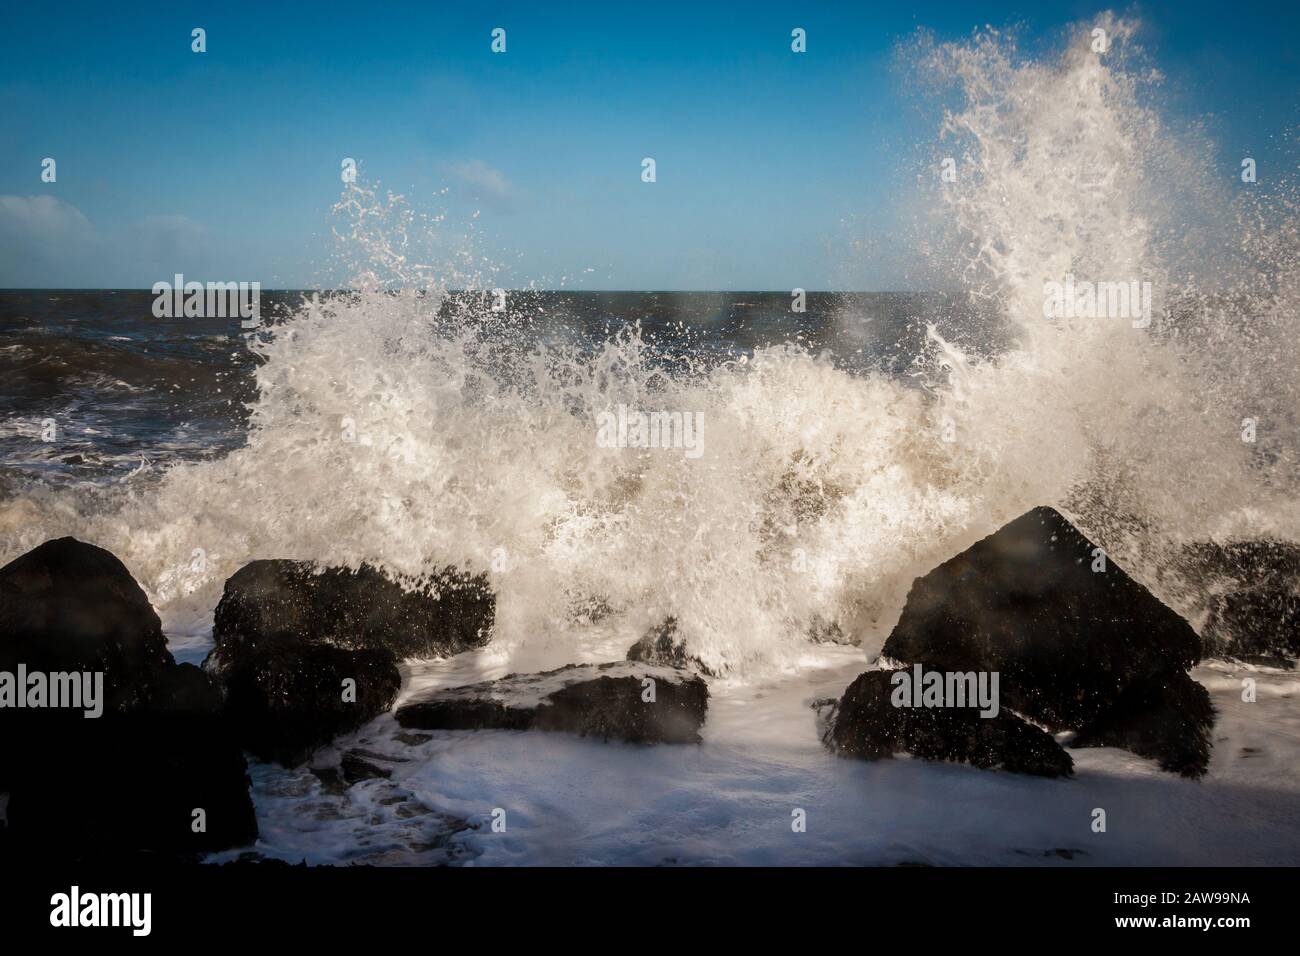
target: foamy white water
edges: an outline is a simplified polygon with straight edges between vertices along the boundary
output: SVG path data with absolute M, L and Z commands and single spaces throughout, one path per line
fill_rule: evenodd
M 1167 128 L 1135 24 L 1104 17 L 1111 50 L 1094 53 L 1088 23 L 1057 57 L 1028 61 L 994 32 L 959 45 L 916 44 L 911 60 L 948 104 L 935 155 L 960 157 L 957 181 L 937 187 L 945 271 L 995 303 L 1015 331 L 1016 345 L 992 356 L 967 354 L 935 333 L 913 384 L 848 371 L 795 345 L 771 346 L 721 364 L 665 363 L 631 327 L 592 354 L 503 326 L 490 313 L 435 320 L 443 290 L 466 280 L 419 265 L 410 247 L 416 221 L 358 190 L 344 199 L 346 250 L 359 261 L 357 296 L 312 303 L 263 340 L 248 444 L 218 461 L 182 464 L 106 499 L 56 492 L 5 504 L 0 515 L 4 561 L 52 536 L 69 533 L 115 551 L 148 590 L 176 644 L 200 653 L 225 579 L 251 558 L 288 557 L 354 566 L 366 560 L 406 576 L 453 564 L 490 573 L 499 601 L 492 648 L 466 661 L 411 666 L 412 675 L 464 679 L 620 655 L 645 628 L 673 614 L 692 652 L 720 673 L 702 748 L 639 749 L 505 734 L 437 735 L 396 777 L 424 805 L 478 820 L 487 804 L 516 806 L 524 838 L 465 837 L 485 861 L 650 862 L 677 844 L 682 859 L 746 862 L 839 860 L 845 832 L 862 833 L 854 861 L 1009 862 L 1008 851 L 1074 847 L 1072 813 L 1100 795 L 1147 815 L 1131 855 L 1098 850 L 1096 861 L 1187 860 L 1175 823 L 1163 827 L 1150 808 L 1172 803 L 1200 821 L 1222 800 L 1294 835 L 1295 821 L 1273 796 L 1296 790 L 1293 721 L 1293 686 L 1285 678 L 1259 716 L 1226 706 L 1227 749 L 1274 722 L 1265 742 L 1274 769 L 1257 794 L 1221 746 L 1205 787 L 1157 775 L 1146 761 L 1109 752 L 1077 752 L 1079 782 L 1045 782 L 904 761 L 868 767 L 835 760 L 819 750 L 809 700 L 841 692 L 888 635 L 912 579 L 1034 505 L 1058 505 L 1132 574 L 1196 623 L 1201 595 L 1181 553 L 1187 542 L 1267 536 L 1300 541 L 1300 366 L 1294 200 L 1283 188 L 1244 204 L 1219 186 L 1201 133 Z M 1065 278 L 1151 282 L 1156 320 L 1144 329 L 1125 319 L 1044 319 L 1044 285 Z M 596 416 L 617 405 L 700 413 L 705 453 L 697 460 L 673 450 L 600 448 Z M 314 797 L 276 770 L 259 769 L 259 810 L 272 812 L 267 851 L 296 853 L 293 818 Z M 1291 837 L 1264 839 L 1243 823 L 1229 850 L 1200 838 L 1196 854 L 1296 859 Z M 824 808 L 801 850 L 789 848 L 788 804 Z M 835 622 L 862 645 L 848 650 L 809 643 L 816 622 Z M 953 792 L 997 813 L 944 827 Z M 898 821 L 896 833 L 865 825 L 883 813 Z M 593 601 L 610 610 L 597 627 L 586 620 Z M 1258 421 L 1257 441 L 1241 440 L 1245 418 Z M 388 717 L 356 738 L 383 737 Z M 1197 674 L 1217 690 L 1217 670 Z
M 838 621 L 850 633 L 892 622 L 910 579 L 1036 503 L 1058 504 L 1140 579 L 1159 590 L 1183 542 L 1226 536 L 1297 538 L 1298 347 L 1288 328 L 1296 316 L 1295 220 L 1277 199 L 1271 234 L 1256 226 L 1227 273 L 1179 274 L 1206 244 L 1202 233 L 1238 235 L 1234 207 L 1210 185 L 1203 141 L 1168 130 L 1143 99 L 1150 73 L 1127 70 L 1135 24 L 1104 18 L 1112 49 L 1097 55 L 1085 27 L 1057 60 L 1023 61 L 1008 41 L 991 32 L 959 46 L 918 45 L 912 56 L 922 77 L 957 90 L 937 150 L 964 158 L 957 178 L 936 197 L 957 227 L 950 271 L 1001 305 L 1020 343 L 991 359 L 968 359 L 935 335 L 923 393 L 880 376 L 855 376 L 795 346 L 772 347 L 696 374 L 667 373 L 631 329 L 590 357 L 495 324 L 491 312 L 452 322 L 432 321 L 448 278 L 413 260 L 415 216 L 405 207 L 356 190 L 340 205 L 350 224 L 343 246 L 364 291 L 352 300 L 310 305 L 264 344 L 248 446 L 217 462 L 180 465 L 121 505 L 87 516 L 68 498 L 9 506 L 6 556 L 57 533 L 77 533 L 119 553 L 150 592 L 171 631 L 202 634 L 226 577 L 252 557 L 283 556 L 354 565 L 368 559 L 405 575 L 452 563 L 492 572 L 500 601 L 496 641 L 506 646 L 580 640 L 571 609 L 596 597 L 639 626 L 676 614 L 691 646 L 710 666 L 744 671 L 782 665 L 800 652 L 812 620 Z M 1158 321 L 1145 330 L 1123 320 L 1044 320 L 1043 284 L 1065 277 L 1151 281 Z M 706 454 L 597 447 L 596 415 L 619 405 L 700 413 Z M 1241 441 L 1242 419 L 1260 421 L 1256 444 Z M 1195 298 L 1211 291 L 1236 297 L 1230 305 Z M 1180 243 L 1177 228 L 1198 222 L 1197 235 Z M 1164 584 L 1163 597 L 1180 602 L 1177 584 Z M 385 295 L 392 286 L 433 290 Z
M 309 771 L 256 767 L 254 793 L 262 829 L 258 852 L 292 862 L 511 865 L 942 865 L 1092 866 L 1155 865 L 1291 865 L 1300 855 L 1300 806 L 1295 799 L 1300 683 L 1293 673 L 1219 663 L 1194 670 L 1219 709 L 1211 767 L 1205 781 L 1193 782 L 1161 771 L 1150 761 L 1110 748 L 1073 750 L 1075 777 L 1051 780 L 902 758 L 871 763 L 837 758 L 820 745 L 812 700 L 838 695 L 863 668 L 855 648 L 823 649 L 786 674 L 763 681 L 714 681 L 702 745 L 645 747 L 552 734 L 506 731 L 437 732 L 428 742 L 408 746 L 389 715 L 317 754 L 316 764 L 327 767 L 344 751 L 358 748 L 393 777 L 360 782 L 341 795 L 328 794 Z M 505 659 L 489 651 L 443 662 L 412 664 L 404 698 L 425 687 L 453 686 L 506 673 Z M 1248 705 L 1239 699 L 1243 675 L 1258 681 L 1258 702 Z M 1107 810 L 1108 832 L 1092 832 L 1093 808 Z M 806 832 L 790 827 L 796 808 L 806 812 Z M 505 810 L 505 832 L 492 831 L 494 812 Z M 524 666 L 549 666 L 546 658 L 529 658 Z

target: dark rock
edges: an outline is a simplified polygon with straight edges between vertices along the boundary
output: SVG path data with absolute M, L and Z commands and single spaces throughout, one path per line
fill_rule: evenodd
M 258 834 L 244 757 L 224 729 L 217 715 L 135 711 L 82 722 L 87 726 L 61 740 L 47 738 L 41 748 L 30 748 L 12 790 L 8 812 L 8 831 L 15 849 L 92 859 L 124 851 L 193 855 L 251 844 Z M 203 832 L 195 832 L 195 811 L 201 809 Z
M 1210 735 L 1216 715 L 1208 690 L 1181 671 L 1127 686 L 1116 703 L 1100 716 L 1084 725 L 1071 743 L 1072 747 L 1118 747 L 1158 761 L 1162 769 L 1194 778 L 1202 777 L 1207 769 L 1212 745 Z
M 343 779 L 349 786 L 368 779 L 390 779 L 393 771 L 377 766 L 355 751 L 349 751 L 342 756 L 340 764 L 340 772 Z
M 235 659 L 266 641 L 294 640 L 354 650 L 387 649 L 400 659 L 451 655 L 488 642 L 494 618 L 495 598 L 483 576 L 472 577 L 452 571 L 422 581 L 409 591 L 369 565 L 354 571 L 343 568 L 319 568 L 311 563 L 286 560 L 258 560 L 243 567 L 227 581 L 215 614 L 213 664 Z
M 537 674 L 511 675 L 496 681 L 429 692 L 397 709 L 395 716 L 401 727 L 427 730 L 507 729 L 561 731 L 587 736 L 641 743 L 699 743 L 699 730 L 707 713 L 708 687 L 700 677 L 662 666 L 618 662 L 596 665 L 573 665 Z M 654 680 L 654 702 L 643 700 L 646 677 Z
M 489 640 L 496 602 L 484 579 L 447 572 L 408 591 L 373 568 L 325 570 L 304 562 L 278 560 L 250 562 L 228 580 L 214 622 L 214 648 L 204 665 L 222 678 L 226 689 L 226 711 L 242 744 L 258 757 L 295 767 L 337 736 L 352 731 L 392 707 L 401 684 L 399 658 L 453 654 Z M 343 680 L 356 680 L 356 701 L 343 698 Z
M 1067 860 L 1073 860 L 1077 856 L 1086 856 L 1087 854 L 1085 850 L 1074 848 L 1053 848 L 1055 849 L 1043 851 L 1043 856 L 1053 856 Z
M 0 669 L 13 673 L 21 663 L 29 673 L 103 673 L 106 704 L 100 717 L 90 718 L 84 711 L 49 707 L 0 710 L 0 788 L 9 791 L 4 842 L 12 852 L 87 860 L 146 854 L 192 855 L 252 843 L 257 832 L 245 761 L 220 718 L 221 695 L 208 676 L 192 665 L 176 665 L 166 646 L 157 617 L 139 586 L 111 552 L 68 538 L 47 542 L 0 570 Z M 196 832 L 195 810 L 203 811 L 201 832 Z
M 339 796 L 346 792 L 349 785 L 343 781 L 340 767 L 309 767 L 310 771 L 319 781 L 324 792 L 332 796 Z
M 1015 852 L 1020 856 L 1038 856 L 1046 858 L 1058 858 L 1071 861 L 1078 857 L 1084 857 L 1089 855 L 1085 850 L 1078 848 L 1065 848 L 1059 847 L 1037 851 L 1031 851 L 1019 848 Z
M 68 537 L 47 541 L 0 569 L 0 671 L 15 672 L 19 663 L 44 672 L 103 672 L 106 709 L 119 710 L 147 703 L 151 682 L 174 664 L 161 629 L 161 622 L 142 590 L 121 561 L 109 551 Z
M 214 678 L 195 665 L 184 663 L 164 671 L 155 682 L 151 709 L 161 713 L 219 716 L 223 706 L 223 697 L 221 689 Z
M 661 665 L 676 668 L 696 670 L 707 676 L 719 676 L 697 657 L 690 654 L 686 649 L 675 617 L 668 617 L 659 625 L 648 630 L 645 635 L 629 648 L 626 659 L 630 661 Z
M 1300 655 L 1300 545 L 1273 539 L 1222 544 L 1204 543 L 1187 548 L 1183 562 L 1205 592 L 1211 595 L 1205 607 L 1208 613 L 1202 631 L 1206 654 L 1227 656 L 1285 666 L 1289 659 Z
M 895 707 L 891 700 L 893 671 L 867 671 L 852 682 L 830 716 L 824 741 L 836 752 L 846 756 L 874 760 L 905 752 L 927 760 L 964 762 L 983 769 L 1000 768 L 1015 772 L 1053 777 L 1072 774 L 1073 761 L 1049 734 L 1005 710 L 992 717 L 981 717 L 976 707 Z
M 282 637 L 260 640 L 253 650 L 244 645 L 237 659 L 227 658 L 218 671 L 226 687 L 225 713 L 239 742 L 260 759 L 276 761 L 291 768 L 305 762 L 314 751 L 339 735 L 353 731 L 393 706 L 402 681 L 394 654 L 381 648 L 351 650 Z M 355 700 L 345 699 L 344 680 L 355 680 Z
M 1052 508 L 1036 508 L 914 582 L 901 618 L 881 651 L 884 658 L 943 671 L 999 672 L 1003 704 L 1054 729 L 1077 729 L 1107 711 L 1131 684 L 1185 670 L 1199 659 L 1200 641 L 1190 625 L 1133 580 L 1108 557 L 1103 571 L 1092 571 L 1095 546 Z
M 1266 586 L 1246 588 L 1215 598 L 1204 629 L 1206 639 L 1223 653 L 1250 661 L 1264 661 L 1277 666 L 1287 666 L 1289 659 L 1300 655 L 1300 596 Z
M 410 746 L 417 746 L 427 742 L 433 739 L 432 734 L 420 733 L 412 733 L 402 732 L 394 735 L 394 739 Z
M 353 785 L 366 780 L 391 778 L 392 770 L 378 765 L 379 762 L 406 762 L 405 758 L 398 758 L 362 749 L 351 749 L 342 754 L 337 766 L 312 766 L 308 769 L 320 781 L 325 792 L 334 795 L 340 795 Z M 399 802 L 406 798 L 395 796 L 379 800 L 384 806 Z

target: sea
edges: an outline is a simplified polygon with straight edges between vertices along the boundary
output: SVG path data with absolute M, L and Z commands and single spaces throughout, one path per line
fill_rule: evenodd
M 262 291 L 257 329 L 234 318 L 158 318 L 151 290 L 10 290 L 0 293 L 0 564 L 50 538 L 70 534 L 115 552 L 147 591 L 179 660 L 202 661 L 225 579 L 254 558 L 294 558 L 416 576 L 453 565 L 489 575 L 498 603 L 492 643 L 449 660 L 404 662 L 403 701 L 419 691 L 578 662 L 616 660 L 649 628 L 673 616 L 690 652 L 716 673 L 701 747 L 645 747 L 515 732 L 443 732 L 410 744 L 386 714 L 296 770 L 252 765 L 261 838 L 242 854 L 315 863 L 450 864 L 1293 864 L 1300 860 L 1300 683 L 1292 671 L 1210 659 L 1194 671 L 1220 709 L 1210 773 L 1199 783 L 1174 777 L 1126 751 L 1075 750 L 1076 777 L 1050 781 L 904 759 L 867 763 L 837 759 L 821 746 L 814 701 L 835 696 L 875 661 L 915 578 L 1034 506 L 1056 506 L 1128 573 L 1199 628 L 1215 592 L 1250 582 L 1196 564 L 1198 544 L 1300 539 L 1300 224 L 1293 182 L 1251 191 L 1217 166 L 1200 126 L 1173 123 L 1133 59 L 1090 54 L 1085 37 L 1053 57 L 1021 57 L 1005 34 L 985 34 L 909 52 L 917 69 L 950 93 L 933 145 L 935 167 L 956 156 L 955 179 L 935 177 L 916 220 L 933 292 L 492 290 L 491 280 L 399 257 L 371 214 L 344 238 L 355 278 L 330 290 Z M 343 788 L 329 770 L 351 749 L 390 773 Z M 360 184 L 339 202 L 345 217 L 390 201 Z M 661 423 L 653 441 L 638 428 L 601 429 L 613 416 Z M 1095 807 L 1108 809 L 1109 833 L 1090 828 Z M 1142 289 L 1125 304 L 1097 290 Z M 1244 677 L 1260 683 L 1255 702 L 1241 699 Z

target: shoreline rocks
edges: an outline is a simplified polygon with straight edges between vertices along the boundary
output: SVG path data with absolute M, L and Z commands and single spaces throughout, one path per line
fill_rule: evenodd
M 216 665 L 240 655 L 245 645 L 288 639 L 355 650 L 384 649 L 399 659 L 448 656 L 488 643 L 495 615 L 495 597 L 483 575 L 472 577 L 451 569 L 416 583 L 416 590 L 408 590 L 368 564 L 356 569 L 320 567 L 310 562 L 286 560 L 257 560 L 243 566 L 225 582 L 223 594 L 214 615 L 212 660 Z
M 105 710 L 122 710 L 147 704 L 152 683 L 175 664 L 161 629 L 161 622 L 143 591 L 120 560 L 110 552 L 70 537 L 49 540 L 0 568 L 0 670 L 14 672 L 20 663 L 45 672 L 96 672 L 104 674 Z
M 1208 764 L 1212 745 L 1211 734 L 1215 713 L 1208 691 L 1184 672 L 1176 672 L 1128 685 L 1113 706 L 1104 713 L 1081 727 L 1070 744 L 1072 748 L 1095 747 L 1117 747 L 1157 761 L 1163 770 L 1191 777 L 1203 776 Z
M 52 708 L 0 709 L 0 789 L 9 793 L 2 841 L 9 850 L 84 859 L 123 853 L 157 853 L 187 856 L 251 844 L 258 835 L 245 759 L 221 719 L 221 691 L 197 666 L 175 663 L 149 601 L 126 567 L 110 552 L 70 537 L 46 542 L 0 569 L 0 670 L 13 673 L 21 663 L 28 672 L 102 675 L 104 702 L 100 717 L 86 717 L 84 709 Z
M 307 761 L 315 750 L 392 708 L 401 686 L 400 659 L 451 655 L 487 643 L 495 616 L 495 597 L 482 576 L 474 578 L 449 570 L 424 582 L 411 592 L 368 565 L 355 571 L 286 560 L 258 560 L 244 566 L 228 579 L 214 617 L 214 646 L 203 666 L 220 678 L 226 689 L 225 711 L 241 744 L 257 757 L 291 767 Z
M 226 692 L 224 711 L 237 741 L 259 759 L 293 767 L 305 763 L 316 750 L 339 736 L 355 730 L 392 707 L 401 687 L 401 674 L 394 654 L 381 648 L 352 650 L 288 639 L 272 639 L 219 670 Z
M 324 745 L 392 709 L 401 688 L 400 658 L 461 653 L 490 641 L 496 601 L 484 578 L 447 571 L 410 593 L 369 565 L 354 571 L 294 561 L 254 561 L 229 578 L 215 617 L 214 646 L 203 669 L 175 662 L 147 596 L 118 558 L 96 546 L 63 537 L 47 542 L 0 568 L 0 671 L 102 673 L 104 713 L 94 720 L 73 709 L 0 709 L 0 849 L 82 858 L 118 852 L 188 856 L 252 844 L 258 833 L 243 748 L 261 759 L 298 767 Z M 944 672 L 999 672 L 1002 710 L 985 718 L 974 708 L 893 706 L 890 670 L 864 672 L 836 700 L 823 742 L 846 758 L 879 759 L 900 754 L 1049 777 L 1070 776 L 1074 760 L 1051 734 L 1072 730 L 1069 747 L 1120 747 L 1158 762 L 1162 769 L 1196 778 L 1209 766 L 1215 712 L 1208 693 L 1186 673 L 1203 648 L 1191 626 L 1126 574 L 1056 511 L 1038 507 L 915 581 L 898 623 L 882 650 L 883 659 Z M 690 650 L 671 616 L 636 641 L 626 661 L 565 667 L 424 693 L 397 709 L 398 741 L 415 746 L 432 738 L 412 731 L 495 729 L 547 731 L 635 743 L 700 743 L 712 673 Z M 1294 654 L 1300 641 L 1300 548 L 1273 542 L 1207 547 L 1202 562 L 1220 587 L 1207 602 L 1206 645 L 1240 655 Z M 352 749 L 317 775 L 336 788 L 385 779 L 393 770 L 370 754 Z M 818 621 L 813 636 L 839 640 L 838 628 Z
M 701 659 L 688 652 L 675 617 L 669 616 L 657 626 L 651 628 L 635 643 L 628 650 L 625 660 L 682 669 L 694 669 L 709 677 L 720 676 L 703 663 Z
M 1069 776 L 1073 771 L 1073 761 L 1051 735 L 1005 710 L 992 717 L 982 717 L 977 709 L 965 707 L 894 707 L 892 678 L 897 671 L 867 671 L 857 677 L 834 706 L 823 741 L 837 754 L 869 760 L 887 758 L 903 751 L 926 760 L 960 762 L 984 769 L 998 769 L 1048 777 Z
M 1051 508 L 1036 508 L 914 581 L 900 619 L 881 650 L 885 659 L 942 670 L 1000 672 L 1004 705 L 1045 723 L 1075 729 L 1113 704 L 1128 683 L 1193 666 L 1200 658 L 1200 641 L 1191 626 L 1107 558 L 1097 558 L 1098 548 Z M 1091 570 L 1100 559 L 1105 569 Z
M 1139 742 L 1149 755 L 1191 777 L 1205 773 L 1214 709 L 1180 681 L 1200 657 L 1200 640 L 1190 625 L 1131 578 L 1054 509 L 1037 507 L 915 581 L 899 621 L 882 649 L 883 659 L 948 672 L 999 672 L 1003 705 L 1055 731 L 1093 729 L 1084 739 Z M 1142 687 L 1180 688 L 1169 692 L 1195 703 L 1191 708 L 1157 707 L 1161 696 Z M 1138 725 L 1150 718 L 1162 729 L 1145 732 Z
M 491 729 L 556 731 L 636 743 L 700 743 L 699 730 L 707 714 L 708 689 L 702 678 L 674 668 L 625 662 L 614 662 L 596 665 L 573 665 L 535 674 L 512 674 L 499 680 L 427 692 L 396 710 L 395 718 L 402 728 L 420 730 L 468 730 Z

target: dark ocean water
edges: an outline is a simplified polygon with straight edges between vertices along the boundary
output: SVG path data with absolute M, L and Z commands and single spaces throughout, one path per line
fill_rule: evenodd
M 11 493 L 30 481 L 57 484 L 118 479 L 146 465 L 156 469 L 172 461 L 219 456 L 245 441 L 249 403 L 256 397 L 255 358 L 246 346 L 238 318 L 158 318 L 153 315 L 154 294 L 135 290 L 0 290 L 0 494 Z M 509 292 L 502 327 L 518 337 L 517 347 L 560 336 L 589 348 L 634 325 L 669 366 L 705 364 L 785 341 L 818 353 L 829 353 L 842 368 L 876 370 L 905 378 L 924 338 L 924 323 L 933 322 L 951 339 L 979 352 L 998 339 L 992 316 L 956 294 L 808 293 L 804 313 L 792 312 L 792 295 L 783 292 Z M 288 321 L 310 292 L 263 292 L 260 313 L 269 327 Z M 489 295 L 462 292 L 442 301 L 439 315 L 489 313 Z

